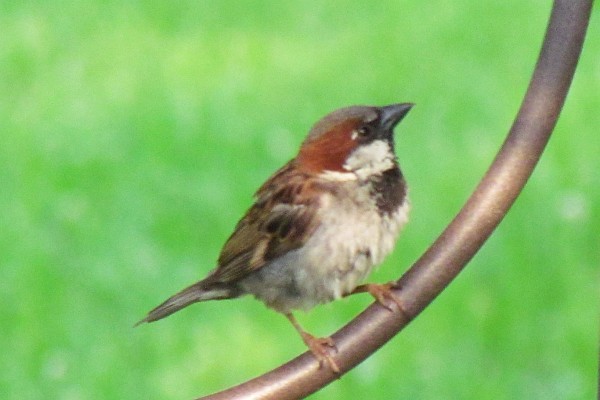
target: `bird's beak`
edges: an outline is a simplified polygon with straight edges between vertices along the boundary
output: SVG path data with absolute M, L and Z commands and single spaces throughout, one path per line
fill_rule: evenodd
M 401 121 L 414 105 L 413 103 L 402 103 L 400 104 L 395 104 L 383 107 L 381 107 L 381 126 L 384 131 L 392 131 L 397 124 Z

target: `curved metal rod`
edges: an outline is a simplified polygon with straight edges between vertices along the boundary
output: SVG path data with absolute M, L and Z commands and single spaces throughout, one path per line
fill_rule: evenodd
M 339 348 L 335 358 L 343 374 L 353 368 L 395 335 L 426 307 L 457 275 L 483 244 L 503 218 L 530 176 L 552 132 L 569 88 L 581 50 L 591 10 L 592 0 L 555 0 L 545 38 L 534 73 L 520 110 L 504 143 L 490 168 L 463 208 L 441 235 L 416 263 L 399 280 L 399 289 L 395 292 L 404 306 L 402 310 L 391 312 L 375 303 L 332 336 Z M 320 389 L 339 377 L 326 368 L 320 368 L 312 355 L 307 352 L 277 369 L 237 386 L 203 398 L 208 400 L 227 399 L 295 399 L 304 397 Z

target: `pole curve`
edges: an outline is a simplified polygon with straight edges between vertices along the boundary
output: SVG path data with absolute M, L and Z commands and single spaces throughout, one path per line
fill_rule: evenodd
M 400 331 L 429 304 L 458 274 L 484 243 L 498 225 L 521 191 L 535 167 L 552 132 L 565 99 L 580 55 L 592 7 L 593 0 L 555 0 L 540 54 L 530 83 L 519 111 L 505 141 L 492 164 L 467 202 L 454 219 L 431 246 L 398 281 L 399 289 L 394 291 L 404 306 L 402 312 L 391 312 L 376 304 L 372 305 L 332 336 L 338 347 L 336 358 L 342 374 L 356 366 Z M 302 398 L 320 389 L 340 377 L 326 368 L 319 368 L 312 355 L 308 352 L 263 375 L 236 386 L 199 399 L 211 400 L 232 399 L 276 399 L 281 400 Z

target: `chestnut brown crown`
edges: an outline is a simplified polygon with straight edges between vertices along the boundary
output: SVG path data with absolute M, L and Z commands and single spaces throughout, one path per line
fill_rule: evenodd
M 381 141 L 389 145 L 389 150 L 393 153 L 394 146 L 393 131 L 396 125 L 401 121 L 415 104 L 409 103 L 401 103 L 382 107 L 366 106 L 353 106 L 339 109 L 327 115 L 314 125 L 302 145 L 296 159 L 299 168 L 307 172 L 318 173 L 327 171 L 338 172 L 347 172 L 346 162 L 355 151 L 362 146 L 372 145 L 376 141 Z

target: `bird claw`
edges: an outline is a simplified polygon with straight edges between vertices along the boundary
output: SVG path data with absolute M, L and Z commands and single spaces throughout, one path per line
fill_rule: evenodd
M 393 313 L 394 309 L 390 306 L 389 301 L 393 302 L 398 306 L 399 310 L 403 311 L 404 309 L 401 301 L 399 297 L 394 294 L 392 290 L 396 287 L 394 282 L 390 282 L 383 284 L 378 284 L 370 283 L 364 285 L 364 290 L 371 294 L 381 305 Z
M 326 362 L 334 373 L 339 374 L 340 370 L 336 362 L 329 353 L 329 349 L 333 349 L 336 353 L 338 350 L 334 340 L 330 337 L 316 337 L 306 332 L 302 332 L 302 339 L 312 353 L 319 362 L 319 366 L 322 367 Z

